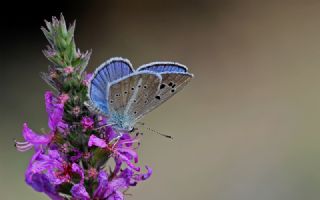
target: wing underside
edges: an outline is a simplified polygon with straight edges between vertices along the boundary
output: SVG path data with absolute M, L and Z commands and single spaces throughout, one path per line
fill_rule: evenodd
M 120 58 L 112 58 L 101 65 L 96 69 L 92 77 L 89 82 L 90 82 L 88 90 L 88 96 L 90 101 L 88 104 L 90 109 L 94 111 L 108 115 L 109 113 L 108 102 L 107 98 L 108 90 L 108 86 L 111 82 L 119 79 L 132 73 L 133 69 L 130 62 L 126 59 Z
M 135 124 L 135 122 L 179 92 L 192 79 L 193 75 L 189 73 L 187 67 L 178 63 L 168 62 L 156 62 L 144 65 L 140 67 L 135 72 L 128 60 L 120 58 L 114 58 L 101 65 L 95 72 L 90 81 L 88 92 L 90 101 L 89 106 L 94 110 L 109 117 L 110 123 L 114 123 L 120 128 L 125 129 Z
M 120 126 L 125 126 L 125 124 L 132 125 L 136 120 L 139 115 L 143 114 L 146 108 L 156 95 L 158 91 L 161 80 L 161 76 L 155 73 L 151 72 L 137 72 L 116 82 L 111 84 L 109 88 L 108 103 L 110 109 L 111 121 L 118 124 Z

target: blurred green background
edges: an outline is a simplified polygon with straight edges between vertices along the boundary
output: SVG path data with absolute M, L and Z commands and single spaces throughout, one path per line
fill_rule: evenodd
M 320 200 L 320 11 L 320 1 L 241 1 L 231 0 L 211 1 L 207 0 L 179 1 L 168 0 L 144 1 L 102 1 L 57 1 L 37 3 L 26 2 L 22 4 L 13 2 L 8 7 L 3 4 L 0 59 L 1 72 L 0 85 L 1 89 L 0 142 L 0 200 L 33 200 L 48 199 L 43 195 L 35 192 L 24 183 L 24 171 L 33 152 L 18 153 L 13 146 L 13 138 L 21 139 L 22 124 L 27 121 L 34 130 L 47 129 L 47 120 L 44 108 L 44 92 L 50 88 L 39 78 L 39 72 L 46 70 L 49 63 L 42 55 L 41 51 L 47 43 L 38 27 L 44 25 L 43 20 L 63 12 L 69 22 L 77 18 L 76 41 L 81 50 L 92 49 L 93 53 L 88 71 L 92 71 L 108 58 L 115 56 L 127 57 L 136 66 L 153 61 L 162 60 L 178 61 L 188 66 L 196 77 L 183 91 L 147 116 L 143 120 L 148 126 L 175 137 L 174 142 L 152 134 L 145 134 L 140 151 L 141 164 L 147 164 L 155 170 L 151 179 L 130 190 L 133 195 L 126 198 L 134 200 L 181 200 Z

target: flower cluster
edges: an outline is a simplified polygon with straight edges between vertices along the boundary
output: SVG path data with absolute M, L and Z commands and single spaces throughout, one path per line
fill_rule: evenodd
M 112 127 L 106 126 L 108 118 L 92 112 L 85 106 L 88 83 L 90 75 L 84 71 L 90 57 L 90 52 L 82 53 L 76 49 L 73 36 L 74 24 L 67 29 L 62 15 L 60 20 L 53 18 L 51 22 L 46 22 L 47 28 L 41 28 L 51 45 L 44 52 L 45 56 L 53 63 L 53 67 L 49 67 L 49 73 L 42 73 L 42 77 L 56 92 L 49 91 L 45 92 L 45 102 L 48 119 L 49 132 L 45 134 L 39 134 L 30 129 L 27 123 L 24 124 L 22 134 L 25 140 L 24 142 L 15 141 L 17 150 L 23 152 L 34 148 L 34 153 L 25 173 L 25 182 L 38 192 L 42 192 L 52 199 L 57 200 L 71 199 L 76 200 L 122 200 L 129 187 L 134 186 L 139 182 L 148 179 L 152 173 L 152 169 L 146 166 L 145 174 L 137 165 L 138 157 L 136 150 L 139 146 L 139 138 L 124 132 L 120 138 Z

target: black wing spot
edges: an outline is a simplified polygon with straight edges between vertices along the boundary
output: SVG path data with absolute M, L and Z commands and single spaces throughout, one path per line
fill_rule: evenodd
M 137 114 L 136 110 L 134 113 L 135 114 Z
M 141 88 L 141 85 L 138 85 L 138 88 Z
M 127 90 L 126 92 L 125 90 L 124 94 L 128 94 Z
M 167 85 L 171 87 L 174 85 L 174 84 L 171 80 L 169 84 Z
M 175 84 L 173 84 L 172 87 L 173 88 L 177 85 Z
M 174 93 L 175 91 L 175 89 L 172 89 L 171 92 Z
M 146 100 L 143 102 L 146 104 L 149 102 Z
M 160 89 L 162 89 L 166 87 L 166 85 L 165 84 L 161 84 L 160 87 Z
M 154 97 L 157 99 L 160 100 L 161 98 L 159 95 Z
M 135 99 L 132 101 L 135 103 L 138 101 Z
M 148 95 L 149 94 L 144 94 L 144 97 L 147 97 Z
M 111 105 L 114 101 L 112 100 L 110 100 Z
M 119 97 L 120 97 L 120 94 L 119 93 L 114 96 Z
M 147 85 L 144 85 L 144 89 L 148 88 L 147 87 Z
M 132 87 L 131 90 L 134 90 L 134 87 Z

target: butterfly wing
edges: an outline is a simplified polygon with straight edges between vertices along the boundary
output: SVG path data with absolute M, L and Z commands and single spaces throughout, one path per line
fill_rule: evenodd
M 159 73 L 172 72 L 181 72 L 181 73 L 185 72 L 185 74 L 188 70 L 187 67 L 179 63 L 173 62 L 154 62 L 147 64 L 143 65 L 136 70 L 139 71 L 151 71 Z
M 155 96 L 153 96 L 151 101 L 146 105 L 145 104 L 145 108 L 142 113 L 141 112 L 139 116 L 137 116 L 136 120 L 138 120 L 148 113 L 149 112 L 156 108 L 169 99 L 185 87 L 189 82 L 192 79 L 193 75 L 189 73 L 181 73 L 175 72 L 177 73 L 161 73 L 162 80 L 160 86 L 159 84 L 159 89 Z
M 118 58 L 112 58 L 107 61 L 98 67 L 95 71 L 91 79 L 89 80 L 88 95 L 89 100 L 88 105 L 91 110 L 98 112 L 105 115 L 109 114 L 108 102 L 107 97 L 108 91 L 108 86 L 110 82 L 114 81 L 130 74 L 134 71 L 131 64 L 128 59 Z
M 156 108 L 174 95 L 186 86 L 189 81 L 193 78 L 193 74 L 188 73 L 188 68 L 181 64 L 173 62 L 154 62 L 142 66 L 137 69 L 137 71 L 143 71 L 147 72 L 150 71 L 158 73 L 161 77 L 161 83 L 158 91 L 152 100 L 146 105 L 144 111 L 135 119 L 137 120 L 139 119 L 149 112 Z
M 142 114 L 149 104 L 154 98 L 158 92 L 161 81 L 161 77 L 158 73 L 147 71 L 149 72 L 136 72 L 120 79 L 110 84 L 110 86 L 108 89 L 108 102 L 110 113 L 110 122 L 117 124 L 118 128 L 127 130 L 133 126 L 138 116 Z
M 151 111 L 163 103 L 179 91 L 192 79 L 193 75 L 187 72 L 187 67 L 178 63 L 168 62 L 155 62 L 141 66 L 135 73 L 129 61 L 121 58 L 116 58 L 109 61 L 98 67 L 89 83 L 89 98 L 92 103 L 90 106 L 101 113 L 109 116 L 109 122 L 115 124 L 115 127 L 119 129 L 129 130 L 134 124 L 138 120 Z

